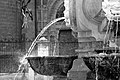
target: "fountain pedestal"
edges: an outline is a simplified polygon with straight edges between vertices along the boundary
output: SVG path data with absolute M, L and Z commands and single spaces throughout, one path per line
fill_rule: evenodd
M 69 70 L 68 75 L 67 74 L 68 79 L 75 80 L 86 80 L 87 78 L 87 74 L 90 70 L 89 69 L 85 64 L 82 58 L 81 58 L 74 60 L 73 66 L 71 70 Z
M 88 35 L 87 34 L 83 35 L 82 34 L 77 36 L 80 38 L 78 39 L 79 43 L 79 48 L 75 51 L 79 54 L 78 59 L 74 60 L 73 66 L 71 70 L 70 70 L 68 74 L 68 78 L 72 80 L 90 80 L 94 78 L 91 77 L 90 79 L 89 73 L 91 76 L 91 71 L 86 65 L 84 62 L 82 57 L 90 54 L 88 53 L 93 51 L 93 49 L 97 48 L 101 48 L 103 44 L 103 42 L 101 41 L 94 41 L 96 40 L 92 37 L 91 37 Z M 84 32 L 86 33 L 85 30 Z

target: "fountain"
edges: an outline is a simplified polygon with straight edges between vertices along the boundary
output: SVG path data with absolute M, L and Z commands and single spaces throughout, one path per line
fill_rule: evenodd
M 96 80 L 100 79 L 103 80 L 110 80 L 108 79 L 115 80 L 119 80 L 120 76 L 120 67 L 119 63 L 120 65 L 119 58 L 120 60 L 120 56 L 119 52 L 120 54 L 119 45 L 117 43 L 118 38 L 119 22 L 120 13 L 119 6 L 120 2 L 119 1 L 115 1 L 109 0 L 111 1 L 105 0 L 102 3 L 102 10 L 105 12 L 105 16 L 109 23 L 107 24 L 107 28 L 105 36 L 103 42 L 104 43 L 103 48 L 95 49 L 94 48 L 93 52 L 89 52 L 91 53 L 95 53 L 94 54 L 86 56 L 83 56 L 83 59 L 85 63 L 88 67 L 96 76 Z M 114 40 L 112 43 L 111 37 L 113 38 L 114 35 Z M 114 28 L 115 27 L 114 31 L 112 28 Z M 114 25 L 112 24 L 116 24 L 116 26 Z
M 120 1 L 118 0 L 65 0 L 67 3 L 66 8 L 67 6 L 66 15 L 66 20 L 69 24 L 69 25 L 72 29 L 74 31 L 78 33 L 79 49 L 77 50 L 75 50 L 79 53 L 80 57 L 78 58 L 82 58 L 85 63 L 85 64 L 91 71 L 95 76 L 94 79 L 99 80 L 118 80 L 120 76 L 120 71 L 119 65 L 120 53 L 119 48 L 120 50 L 119 39 L 119 29 L 120 11 Z M 97 45 L 97 42 L 98 44 L 100 40 L 102 43 L 102 45 Z M 70 15 L 67 15 L 68 14 Z
M 19 72 L 15 75 L 14 80 L 16 80 L 16 79 L 18 75 L 19 74 L 23 72 L 25 68 L 23 68 L 29 64 L 26 63 L 29 63 L 31 68 L 35 71 L 33 72 L 39 73 L 37 74 L 48 76 L 52 76 L 56 77 L 56 76 L 65 78 L 67 77 L 67 73 L 72 67 L 73 61 L 79 57 L 74 55 L 70 55 L 72 56 L 68 55 L 62 56 L 58 55 L 54 55 L 52 56 L 46 55 L 46 50 L 42 52 L 43 51 L 39 51 L 42 53 L 39 53 L 44 55 L 39 55 L 35 56 L 31 55 L 32 51 L 37 43 L 42 43 L 42 45 L 45 45 L 43 44 L 48 42 L 44 42 L 43 42 L 39 40 L 43 37 L 41 37 L 44 33 L 51 25 L 60 20 L 65 19 L 65 17 L 60 17 L 62 18 L 58 18 L 52 21 L 45 26 L 35 39 L 32 43 L 29 49 L 28 48 L 28 53 L 22 58 L 20 62 L 21 62 L 21 64 L 18 69 L 17 71 Z M 33 76 L 32 78 L 29 79 L 32 79 L 35 76 L 31 75 L 29 76 Z M 44 52 L 45 54 L 43 54 Z
M 54 55 L 52 56 L 46 55 L 47 53 L 41 51 L 40 54 L 44 54 L 42 56 L 37 54 L 36 52 L 36 56 L 31 55 L 32 52 L 35 46 L 39 43 L 43 45 L 45 44 L 40 42 L 43 42 L 41 41 L 40 40 L 46 30 L 52 25 L 58 21 L 63 20 L 66 18 L 64 17 L 60 17 L 62 18 L 58 18 L 53 20 L 46 25 L 37 36 L 33 42 L 32 43 L 26 54 L 20 61 L 21 65 L 19 67 L 17 71 L 19 72 L 15 75 L 14 80 L 16 80 L 16 79 L 18 75 L 18 74 L 23 72 L 25 68 L 25 66 L 27 66 L 29 62 L 31 68 L 37 73 L 41 75 L 50 76 L 59 76 L 66 77 L 67 75 L 68 69 L 69 71 L 72 67 L 73 62 L 76 58 L 77 60 L 77 56 L 74 56 L 70 55 L 72 56 L 67 55 L 63 56 L 58 55 Z M 28 10 L 26 6 L 25 8 L 27 9 L 21 9 L 23 10 L 22 13 L 25 19 L 25 23 L 24 21 L 22 28 L 23 26 L 26 27 L 27 25 L 27 17 L 29 17 L 27 13 L 23 13 L 27 11 L 23 11 L 26 10 Z M 25 75 L 24 73 L 23 76 Z M 31 76 L 33 76 L 32 74 Z
M 27 57 L 28 61 L 30 64 L 30 65 L 34 71 L 38 73 L 39 74 L 49 76 L 67 76 L 68 69 L 69 70 L 72 68 L 73 60 L 77 59 L 77 56 L 45 56 L 43 57 Z
M 63 56 L 58 55 L 48 56 L 50 55 L 44 56 L 37 56 L 31 57 L 30 55 L 34 47 L 39 41 L 40 38 L 43 34 L 51 25 L 60 20 L 65 19 L 64 17 L 60 18 L 54 20 L 49 23 L 48 24 L 48 25 L 44 27 L 42 31 L 41 31 L 33 42 L 29 49 L 27 54 L 26 55 L 26 56 L 23 61 L 26 59 L 27 59 L 29 64 L 30 64 L 30 66 L 33 70 L 39 74 L 49 76 L 67 76 L 68 69 L 69 71 L 72 67 L 73 62 L 76 58 L 77 60 L 77 56 L 67 56 L 69 55 Z
M 64 11 L 65 17 L 59 18 L 52 21 L 45 27 L 43 29 L 38 35 L 35 40 L 34 40 L 25 57 L 24 60 L 27 59 L 32 69 L 39 74 L 50 76 L 67 76 L 67 73 L 71 68 L 74 60 L 78 58 L 77 56 L 40 56 L 30 57 L 31 52 L 36 44 L 37 44 L 37 41 L 48 28 L 54 23 L 60 20 L 65 19 L 66 23 L 66 25 L 72 28 L 72 30 L 78 33 L 79 49 L 77 52 L 81 55 L 79 58 L 82 58 L 88 68 L 92 71 L 95 76 L 95 78 L 93 79 L 100 80 L 98 79 L 105 80 L 118 80 L 120 76 L 119 59 L 120 55 L 119 54 L 119 45 L 117 44 L 118 40 L 119 30 L 119 18 L 120 14 L 119 7 L 119 2 L 110 2 L 107 0 L 64 0 L 65 2 L 64 6 L 66 7 L 66 10 Z M 102 46 L 98 42 L 102 42 L 103 43 Z M 107 8 L 105 7 L 106 5 L 107 7 Z M 111 1 L 113 0 L 109 0 Z M 114 4 L 114 8 L 113 6 Z
M 120 64 L 119 66 L 120 62 L 119 63 L 120 55 L 120 54 L 115 53 L 114 50 L 108 49 L 110 50 L 104 50 L 100 49 L 102 50 L 95 50 L 98 54 L 90 55 L 86 57 L 83 57 L 83 59 L 85 63 L 88 67 L 95 75 L 96 72 L 98 76 L 99 74 L 99 78 L 103 80 L 105 79 L 106 80 L 107 79 L 118 80 L 120 76 L 120 70 L 119 72 L 120 68 Z M 110 53 L 110 54 L 102 53 L 100 53 L 101 51 L 104 52 L 105 51 Z M 119 51 L 118 49 L 117 52 Z M 113 52 L 111 53 L 109 52 Z M 97 73 L 96 71 L 97 69 Z

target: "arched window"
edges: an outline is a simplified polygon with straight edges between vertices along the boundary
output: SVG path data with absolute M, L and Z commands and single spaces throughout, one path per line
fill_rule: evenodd
M 60 5 L 58 9 L 56 14 L 56 18 L 64 17 L 64 13 L 63 13 L 65 9 L 64 5 L 62 5 L 64 4 Z M 57 21 L 60 22 L 65 20 L 59 20 L 61 21 Z

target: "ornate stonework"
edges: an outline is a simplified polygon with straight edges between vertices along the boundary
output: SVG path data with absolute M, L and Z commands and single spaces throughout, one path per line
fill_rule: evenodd
M 66 18 L 70 18 L 70 23 L 72 27 L 70 27 L 74 30 L 73 31 L 80 33 L 78 32 L 85 31 L 91 31 L 91 37 L 95 37 L 97 41 L 98 40 L 103 40 L 104 34 L 104 32 L 102 32 L 106 25 L 106 19 L 102 10 L 101 7 L 102 0 L 88 0 L 90 1 L 84 0 L 67 0 L 70 2 L 68 2 L 70 6 L 67 6 L 66 6 L 66 10 L 67 9 L 66 11 L 68 11 L 68 9 L 69 9 L 69 12 L 68 14 L 71 15 L 66 17 Z M 69 7 L 69 8 L 67 8 L 68 7 Z

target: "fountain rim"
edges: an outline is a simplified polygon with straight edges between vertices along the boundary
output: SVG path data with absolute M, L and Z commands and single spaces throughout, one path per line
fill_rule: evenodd
M 82 56 L 83 58 L 86 57 L 107 57 L 116 56 L 120 56 L 120 54 L 118 53 L 114 53 L 112 54 L 107 54 L 103 55 L 97 54 L 86 55 Z
M 27 56 L 26 59 L 31 58 L 39 58 L 39 57 L 43 58 L 47 57 L 45 58 L 49 57 L 48 58 L 54 57 L 58 58 L 56 57 L 62 57 L 60 58 L 64 57 L 62 58 L 66 57 L 64 58 L 73 57 L 78 57 L 78 55 L 55 55 L 53 56 Z

